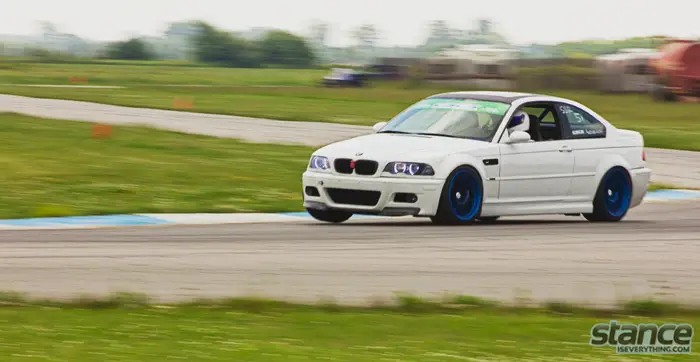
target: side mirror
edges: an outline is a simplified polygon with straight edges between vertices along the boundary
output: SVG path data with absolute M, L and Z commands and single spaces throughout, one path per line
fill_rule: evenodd
M 374 132 L 377 132 L 383 128 L 387 123 L 388 122 L 378 122 L 380 123 L 376 123 L 372 128 Z
M 516 131 L 509 135 L 509 138 L 507 142 L 507 143 L 511 144 L 520 143 L 525 143 L 530 141 L 531 139 L 530 135 L 526 132 L 522 131 Z

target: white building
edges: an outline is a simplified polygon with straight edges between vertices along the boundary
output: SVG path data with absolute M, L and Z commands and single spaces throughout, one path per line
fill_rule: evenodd
M 437 57 L 430 59 L 428 74 L 445 74 L 444 79 L 453 83 L 457 82 L 461 84 L 465 83 L 470 86 L 478 88 L 511 89 L 514 85 L 515 66 L 514 62 L 519 56 L 518 50 L 495 45 L 481 44 L 465 45 L 440 52 Z
M 602 91 L 615 92 L 645 92 L 649 90 L 654 80 L 654 73 L 649 65 L 649 61 L 660 54 L 652 49 L 634 49 L 623 49 L 615 54 L 604 55 L 596 57 L 594 63 L 594 67 L 598 72 L 600 79 L 600 88 Z

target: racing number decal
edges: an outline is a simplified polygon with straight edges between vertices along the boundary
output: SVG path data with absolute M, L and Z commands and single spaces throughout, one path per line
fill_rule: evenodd
M 583 116 L 579 113 L 575 111 L 570 107 L 566 105 L 560 105 L 559 107 L 562 114 L 566 115 L 569 120 L 570 121 L 574 121 L 568 116 L 573 113 L 573 116 L 576 122 L 583 124 L 587 123 L 587 122 Z

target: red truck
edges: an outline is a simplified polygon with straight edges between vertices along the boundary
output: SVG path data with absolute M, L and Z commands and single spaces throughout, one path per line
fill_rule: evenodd
M 666 42 L 659 47 L 659 56 L 650 60 L 650 66 L 655 75 L 655 81 L 652 90 L 652 95 L 655 99 L 665 101 L 675 101 L 682 97 L 700 97 L 700 42 L 688 40 L 671 40 Z

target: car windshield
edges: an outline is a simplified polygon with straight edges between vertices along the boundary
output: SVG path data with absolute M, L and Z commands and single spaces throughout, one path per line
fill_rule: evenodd
M 343 77 L 348 76 L 353 74 L 355 72 L 351 69 L 335 68 L 333 68 L 329 76 L 332 77 Z
M 490 142 L 510 105 L 506 103 L 481 101 L 468 99 L 432 98 L 418 102 L 401 113 L 389 122 L 379 133 L 401 133 L 430 135 L 471 139 Z

